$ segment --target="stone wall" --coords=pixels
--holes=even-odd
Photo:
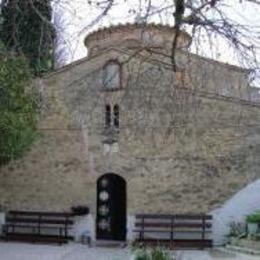
[[[43,209],[47,210],[61,210],[65,209],[69,210],[71,206],[75,206],[80,204],[84,204],[88,202],[86,198],[91,184],[87,169],[88,165],[87,161],[85,157],[81,143],[82,138],[80,132],[48,130],[39,132],[38,142],[37,140],[29,152],[22,158],[10,164],[1,170],[1,186],[5,188],[3,194],[1,194],[1,204],[10,209],[39,210]]]
[[[142,48],[146,48],[159,50],[170,55],[172,46],[172,43],[175,36],[175,28],[170,26],[157,24],[148,24],[146,25],[137,23],[135,24],[131,24],[112,26],[108,28],[102,28],[89,34],[85,39],[84,43],[88,49],[88,56],[91,56],[97,54],[102,51],[110,48],[116,46],[122,49],[130,49],[139,50]],[[187,50],[191,42],[191,36],[182,30],[179,34],[177,43],[177,47],[183,49]]]
[[[180,66],[186,64],[185,71],[180,71],[181,75],[172,72],[169,58],[160,54],[143,52],[136,56],[129,56],[129,52],[110,49],[102,53],[63,69],[36,82],[36,86],[41,89],[43,98],[43,111],[39,125],[39,139],[24,157],[1,169],[0,188],[0,203],[8,209],[26,209],[67,210],[72,206],[86,204],[90,206],[91,212],[95,214],[96,196],[96,180],[100,176],[111,171],[124,177],[127,182],[127,205],[128,214],[147,212],[172,212],[176,213],[187,212],[207,212],[217,207],[238,190],[259,177],[260,173],[260,107],[240,99],[246,96],[245,72],[239,69],[197,58],[185,56],[179,52],[178,61]],[[102,90],[102,66],[111,58],[118,58],[123,64],[124,81],[122,90],[107,92]],[[114,132],[115,143],[111,146],[105,141],[112,136],[104,129],[104,110],[107,103],[120,105],[120,125],[119,134]],[[230,87],[227,96],[220,92]]]

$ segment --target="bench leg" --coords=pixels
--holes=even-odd
[[[4,238],[7,243],[8,240],[8,226],[3,226],[3,230]]]
[[[61,247],[62,243],[62,228],[59,228],[59,244]]]

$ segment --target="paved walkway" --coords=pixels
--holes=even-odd
[[[130,259],[130,251],[126,249],[103,248],[97,247],[89,248],[85,245],[76,244],[72,243],[68,245],[59,246],[57,245],[43,245],[35,244],[11,243],[6,243],[2,242],[4,243],[0,243],[0,260],[125,260]]]
[[[177,259],[178,260],[258,260],[260,259],[259,256],[252,256],[241,254],[225,252],[218,250],[217,250],[213,249],[215,250],[205,251],[179,251],[176,253]]]
[[[61,246],[41,245],[37,245],[18,243],[6,243],[2,242],[4,243],[0,243],[0,260],[130,260],[130,250],[128,249],[103,248],[97,247],[89,248],[86,246],[72,243],[68,245]],[[210,251],[197,251],[176,251],[177,260],[260,260],[259,256],[257,257],[250,256],[238,254],[224,253],[216,250]]]

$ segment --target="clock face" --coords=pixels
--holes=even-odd
[[[99,199],[102,201],[107,201],[109,197],[109,196],[108,192],[104,191],[101,191],[99,194]]]

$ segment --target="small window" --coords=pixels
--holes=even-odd
[[[111,123],[111,107],[110,105],[106,105],[105,110],[105,125],[106,127],[110,127]]]
[[[103,71],[103,87],[107,90],[112,90],[117,89],[121,87],[121,75],[120,70],[121,72],[120,64],[116,61],[110,61],[104,66]]]
[[[117,105],[115,105],[113,110],[114,114],[114,126],[117,128],[119,128],[119,106]]]

